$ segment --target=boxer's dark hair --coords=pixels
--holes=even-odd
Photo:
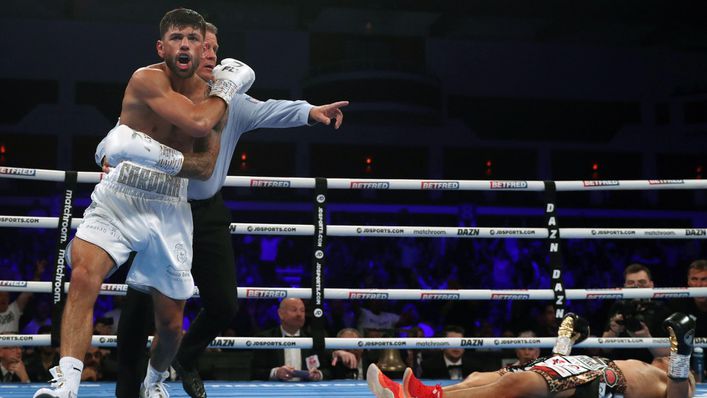
[[[206,27],[206,23],[203,17],[197,12],[193,10],[185,8],[178,8],[167,12],[160,22],[160,37],[164,37],[165,33],[172,27],[182,28],[185,27],[192,27],[198,30],[205,36]]]

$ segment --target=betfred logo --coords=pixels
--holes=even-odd
[[[421,293],[420,300],[459,300],[460,298],[460,294],[454,293]]]
[[[528,181],[490,181],[490,189],[526,189],[528,186]]]
[[[620,184],[618,180],[586,180],[584,181],[583,182],[583,186],[586,187],[593,187],[612,186],[619,186]]]
[[[349,299],[360,299],[369,300],[386,299],[390,298],[388,293],[374,292],[349,292]]]
[[[685,183],[684,180],[648,180],[649,185],[682,185]]]
[[[690,297],[690,296],[689,292],[655,292],[652,297],[655,298],[685,298]]]
[[[287,290],[275,290],[253,289],[246,289],[246,298],[283,298],[287,297]]]
[[[621,293],[591,293],[586,295],[587,300],[588,299],[623,299],[623,294]]]
[[[389,189],[391,183],[384,181],[353,181],[349,184],[351,189]]]
[[[494,300],[527,300],[531,297],[530,296],[529,294],[513,293],[495,293],[491,295],[491,299]]]
[[[29,176],[33,176],[36,174],[36,170],[34,169],[19,168],[9,167],[0,167],[0,174],[12,175]]]
[[[23,281],[3,280],[1,281],[0,282],[0,286],[5,287],[26,287],[28,282],[24,281]]]
[[[460,187],[460,183],[455,181],[444,182],[432,181],[421,181],[421,190],[458,190]]]
[[[687,229],[685,233],[686,236],[707,236],[707,230],[705,229]]]
[[[110,291],[123,292],[127,292],[128,288],[128,286],[123,284],[104,284],[100,287],[102,291]]]
[[[272,180],[254,179],[250,179],[250,187],[277,188],[288,188],[291,186],[290,181],[284,180]]]

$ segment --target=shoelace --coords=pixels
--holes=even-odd
[[[52,388],[58,388],[62,387],[66,380],[60,367],[57,366],[52,368],[49,371],[53,378],[50,382],[52,384],[50,384]]]
[[[161,383],[157,383],[153,384],[153,386],[155,390],[159,395],[161,397],[167,398],[169,396],[167,392],[167,386],[160,382]]]

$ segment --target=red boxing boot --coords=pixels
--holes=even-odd
[[[371,364],[368,368],[366,377],[369,388],[377,398],[406,398],[404,395],[402,385],[393,381],[384,374],[375,364]]]
[[[406,398],[443,398],[443,392],[442,387],[438,384],[435,386],[427,386],[414,376],[412,369],[407,368],[403,377],[403,390]]]

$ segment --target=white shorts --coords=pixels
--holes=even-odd
[[[190,298],[194,292],[194,283],[190,272],[192,260],[192,218],[190,206],[186,199],[187,179],[171,176],[128,162],[122,162],[97,184],[91,196],[92,204],[85,210],[83,221],[78,228],[76,237],[101,247],[111,256],[116,265],[112,272],[127,261],[130,253],[134,251],[139,253],[132,265],[127,278],[128,285],[143,292],[149,292],[152,287],[167,297],[180,300]]]

